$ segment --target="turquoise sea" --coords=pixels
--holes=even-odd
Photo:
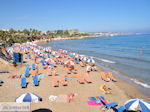
[[[102,67],[104,69],[112,72],[118,77],[123,79],[139,88],[140,91],[149,96],[150,96],[150,36],[149,34],[146,34],[142,35],[125,35],[109,37],[100,37],[90,38],[83,40],[66,40],[56,41],[42,45],[45,46],[51,46],[55,49],[59,49],[60,48],[65,49],[69,51],[72,50],[76,52],[77,53],[84,55],[89,56],[95,59],[97,65]]]

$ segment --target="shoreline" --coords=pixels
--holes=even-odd
[[[42,102],[36,103],[31,103],[31,109],[32,111],[36,109],[42,108],[46,108],[50,109],[55,112],[59,112],[65,109],[65,112],[76,112],[84,112],[101,111],[99,106],[90,106],[86,103],[88,99],[88,97],[93,96],[104,96],[107,100],[109,103],[114,101],[119,103],[118,107],[122,105],[128,100],[134,98],[140,98],[145,100],[149,102],[150,101],[150,97],[147,96],[143,94],[134,86],[118,77],[117,77],[115,73],[114,76],[119,80],[116,82],[111,82],[113,81],[107,82],[101,80],[100,72],[103,71],[108,72],[108,71],[97,65],[98,70],[99,71],[95,72],[94,71],[90,72],[89,76],[93,83],[89,84],[86,83],[82,85],[77,82],[76,79],[76,75],[74,74],[69,74],[68,77],[68,81],[67,79],[68,86],[62,86],[60,82],[59,83],[59,87],[56,88],[52,86],[52,77],[47,75],[46,70],[44,70],[42,65],[38,64],[40,73],[44,74],[44,78],[40,81],[40,85],[36,87],[33,84],[32,78],[31,76],[27,78],[27,82],[29,82],[29,83],[25,89],[21,89],[20,84],[20,79],[9,79],[8,77],[12,75],[19,75],[24,74],[26,68],[26,64],[30,64],[31,67],[34,62],[34,60],[30,59],[24,59],[25,63],[18,64],[18,66],[14,68],[9,68],[5,65],[0,68],[5,68],[7,69],[11,72],[7,74],[2,73],[0,76],[0,80],[4,80],[4,83],[0,88],[0,99],[1,102],[13,102],[16,97],[21,94],[27,92],[32,92],[40,96],[44,99]],[[68,103],[63,103],[49,102],[48,99],[49,95],[62,95],[67,94],[70,93],[76,93],[78,94],[74,102]],[[99,87],[104,84],[111,89],[112,89],[112,94],[104,94],[104,93],[100,91]],[[61,75],[66,75],[66,73],[63,66],[61,65],[57,65],[58,74]],[[83,75],[85,71],[85,67],[80,67],[80,65],[76,63],[75,67],[80,74]],[[31,54],[32,58],[33,54]],[[16,92],[11,92],[14,91]]]
[[[144,98],[149,99],[150,102],[150,96],[143,92],[142,91],[142,87],[143,86],[139,85],[133,81],[131,81],[131,79],[132,77],[125,75],[127,74],[122,73],[121,74],[118,70],[117,73],[114,73],[119,75],[124,78],[116,77],[118,78],[124,82],[124,85],[126,83],[128,85],[134,86],[132,87],[137,89],[137,90],[141,95],[138,96],[143,96]],[[59,39],[61,40],[57,39],[53,41],[67,40],[73,40],[71,39]],[[112,71],[114,70],[106,67],[107,66],[101,65],[102,66],[108,69],[110,70],[108,71]],[[102,69],[103,68],[97,65],[99,67]],[[143,87],[145,88],[143,89],[149,89],[147,88]],[[93,38],[95,37],[91,37],[89,38]],[[134,96],[134,95],[135,94],[131,95]],[[136,34],[139,35],[141,34]],[[52,40],[51,42],[53,42]],[[48,43],[50,43],[49,41]],[[128,87],[127,85],[126,87]],[[41,43],[41,45],[42,45],[42,44]],[[118,74],[118,72],[119,72],[119,73]]]
[[[120,33],[122,34],[110,35],[112,34],[102,35],[97,35],[85,36],[71,37],[61,37],[46,39],[44,39],[33,41],[34,42],[38,45],[39,45],[51,42],[55,41],[66,40],[84,40],[89,38],[102,37],[108,37],[109,36],[110,37],[122,35],[140,35],[142,34],[130,33]]]

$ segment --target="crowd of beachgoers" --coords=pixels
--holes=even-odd
[[[137,110],[141,109],[146,108],[143,112],[150,110],[150,104],[144,100],[140,99],[133,99],[139,97],[149,100],[141,95],[136,88],[126,83],[120,79],[115,77],[111,72],[107,72],[96,66],[95,60],[90,57],[85,57],[84,55],[78,54],[72,51],[68,51],[64,49],[55,50],[51,47],[42,47],[33,42],[29,42],[21,44],[14,44],[14,46],[8,48],[7,50],[10,56],[14,56],[14,53],[21,54],[22,57],[14,57],[14,63],[17,63],[17,66],[8,67],[9,65],[1,67],[1,69],[8,70],[10,72],[5,73],[1,70],[0,81],[1,79],[0,85],[1,83],[0,91],[2,91],[0,94],[0,101],[5,102],[14,102],[14,98],[17,103],[27,102],[31,102],[31,110],[42,108],[47,108],[55,112],[59,112],[63,110],[66,112],[81,112],[102,111],[111,111],[120,112],[127,111],[129,108],[134,110],[137,106],[137,102],[143,105]],[[128,92],[123,90],[128,87]],[[132,98],[132,100],[128,100]]]

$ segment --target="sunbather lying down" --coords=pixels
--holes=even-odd
[[[97,67],[93,64],[91,67],[92,72],[93,71],[97,71]]]
[[[13,75],[8,77],[9,78],[14,79],[21,78],[23,76],[21,75]]]
[[[101,85],[100,88],[101,92],[102,91],[106,94],[110,94],[111,93],[111,89],[106,87],[106,85]]]

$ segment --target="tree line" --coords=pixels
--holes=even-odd
[[[35,29],[31,29],[27,30],[29,29],[20,30],[16,30],[12,28],[8,30],[0,30],[0,37],[1,43],[7,44],[8,45],[12,45],[14,43],[24,43],[24,42],[37,40],[44,39],[50,39],[60,37],[66,38],[64,37],[68,37],[72,38],[70,37],[83,36],[88,36],[88,33],[84,32],[85,33],[81,33],[77,30],[71,30],[71,33],[70,30],[60,30],[50,31],[48,30],[47,32],[43,32],[39,30]]]

